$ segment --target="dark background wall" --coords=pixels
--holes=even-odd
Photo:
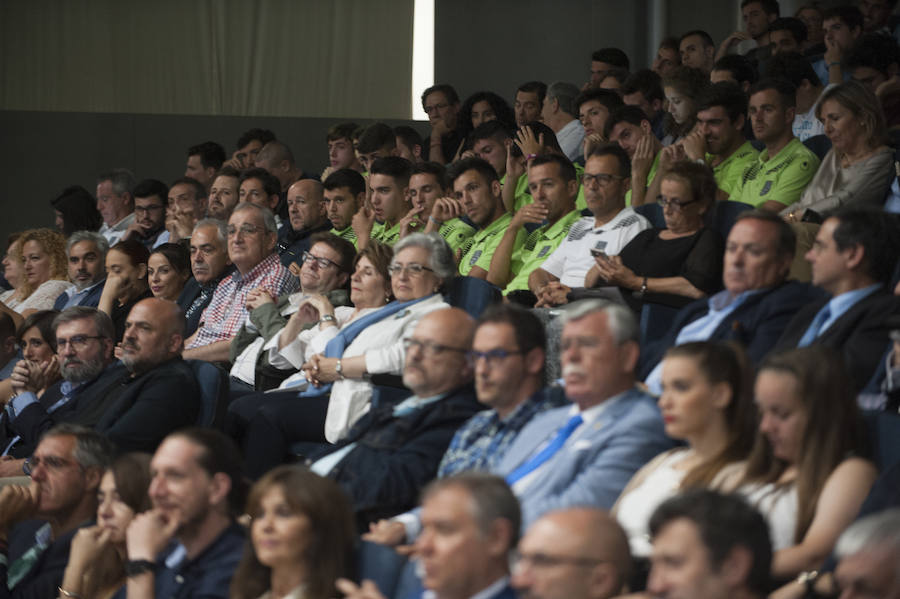
[[[588,77],[590,51],[603,46],[619,46],[629,54],[634,68],[646,65],[653,59],[649,50],[659,42],[651,38],[650,16],[654,6],[665,6],[664,32],[675,34],[693,28],[705,28],[719,41],[734,29],[738,2],[715,0],[555,0],[435,0],[435,81],[454,83],[462,97],[482,89],[494,90],[512,101],[516,85],[527,80],[565,80],[581,85]],[[0,201],[3,217],[0,227],[0,241],[10,232],[33,226],[52,226],[53,217],[49,202],[64,186],[78,183],[95,192],[95,174],[111,167],[131,168],[138,178],[154,177],[169,182],[183,173],[186,147],[204,140],[216,140],[230,153],[239,134],[250,127],[270,128],[291,147],[302,168],[318,173],[326,164],[324,135],[327,128],[339,119],[120,114],[110,113],[0,111]],[[426,135],[427,123],[412,123]],[[388,120],[393,126],[404,121]]]

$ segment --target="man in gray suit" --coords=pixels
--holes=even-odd
[[[574,404],[539,414],[516,438],[495,470],[506,478],[521,502],[526,526],[548,511],[586,505],[609,509],[633,474],[654,456],[671,447],[672,441],[665,436],[662,420],[653,397],[635,388],[635,371],[639,353],[637,323],[628,308],[601,300],[589,300],[572,306],[565,314],[561,340],[562,370],[567,396]]]

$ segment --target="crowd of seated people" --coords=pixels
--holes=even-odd
[[[648,596],[795,597],[859,592],[900,598],[900,575],[886,565],[900,558],[897,484],[900,378],[900,190],[894,157],[900,154],[900,57],[889,0],[822,9],[812,2],[785,16],[775,0],[742,0],[743,29],[718,42],[699,29],[662,41],[648,69],[617,48],[601,48],[586,58],[589,81],[527,81],[514,90],[480,90],[462,101],[454,86],[442,82],[421,94],[429,128],[338,122],[323,132],[322,164],[298,165],[289,146],[272,131],[253,128],[239,137],[231,154],[211,140],[187,148],[185,173],[150,173],[141,181],[123,167],[104,170],[92,191],[69,185],[51,201],[57,225],[13,233],[7,240],[0,307],[0,597],[200,597],[366,599],[423,596],[452,599]]]

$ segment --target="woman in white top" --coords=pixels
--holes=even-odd
[[[877,474],[875,465],[860,456],[863,445],[863,431],[859,413],[839,356],[828,349],[813,345],[770,355],[760,366],[755,384],[755,399],[760,416],[758,432],[753,450],[738,481],[738,491],[757,506],[769,522],[775,551],[772,569],[776,580],[788,579],[802,572],[819,568],[830,553],[841,532],[853,521]]]
[[[662,394],[659,401],[666,432],[672,438],[685,441],[688,445],[665,452],[643,467],[632,479],[613,508],[614,514],[627,533],[633,555],[638,558],[648,558],[651,550],[647,527],[650,516],[660,503],[683,490],[696,487],[715,487],[727,472],[747,457],[752,446],[754,435],[754,410],[750,390],[752,377],[743,352],[737,345],[711,342],[691,342],[670,349],[665,355],[662,366]]]
[[[337,579],[353,577],[352,567],[355,530],[351,508],[347,497],[336,483],[299,466],[279,466],[266,474],[251,488],[247,504],[247,512],[251,517],[250,534],[241,560],[231,582],[230,599],[327,599],[336,596],[335,583]]]
[[[67,274],[66,241],[60,232],[43,228],[25,231],[19,239],[23,264],[23,277],[32,291],[13,309],[0,302],[0,309],[8,313],[18,326],[23,322],[24,318],[39,310],[52,309],[57,298],[69,285]]]

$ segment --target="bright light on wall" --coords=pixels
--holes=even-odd
[[[415,120],[427,120],[427,116],[422,108],[420,96],[424,90],[434,84],[434,0],[415,0],[414,7],[413,39],[411,85],[412,90],[411,113],[411,118]]]

